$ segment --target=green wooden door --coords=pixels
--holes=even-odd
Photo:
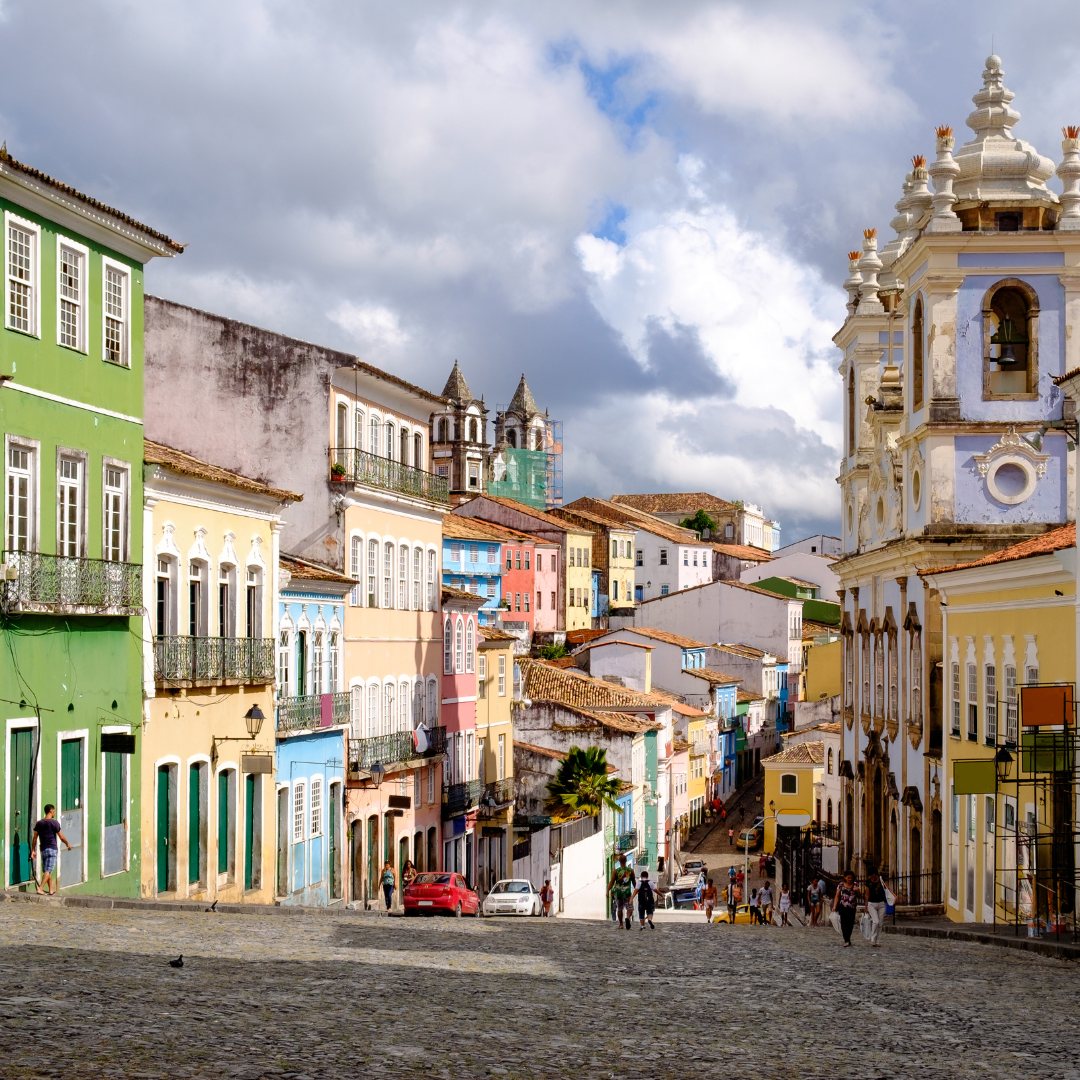
[[[115,752],[102,753],[104,796],[104,816],[102,870],[104,875],[122,872],[127,865],[127,828],[126,801],[127,755]],[[169,793],[169,810],[173,810]]]
[[[170,891],[170,866],[171,848],[170,837],[172,813],[170,783],[170,766],[159,766],[157,773],[157,891],[160,893]],[[105,799],[108,801],[108,792]]]
[[[227,874],[229,870],[229,842],[231,830],[231,817],[229,801],[229,785],[230,771],[224,771],[218,774],[218,820],[217,843],[217,869],[219,874]]]
[[[63,831],[71,845],[71,851],[64,847],[60,853],[60,882],[66,886],[80,883],[83,879],[83,861],[85,837],[85,801],[83,793],[83,765],[84,741],[80,739],[68,739],[61,742],[61,766],[59,820]]]
[[[202,790],[203,770],[202,764],[191,764],[189,768],[188,799],[188,884],[196,884],[202,880],[203,858]]]
[[[337,804],[339,800],[339,785],[331,785],[329,789],[330,793],[329,804],[327,808],[328,819],[329,894],[331,899],[341,898],[341,879],[339,861],[339,853]]]
[[[244,852],[244,890],[250,890],[255,887],[253,872],[254,865],[256,780],[255,776],[250,774],[245,777],[245,808],[244,829],[245,833]]]
[[[32,876],[29,859],[30,843],[34,821],[32,797],[34,784],[34,729],[14,729],[10,736],[10,773],[8,781],[8,794],[12,825],[10,852],[9,882],[13,885],[30,880]]]

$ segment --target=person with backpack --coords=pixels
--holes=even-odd
[[[620,854],[618,858],[618,864],[613,870],[608,888],[611,898],[616,925],[620,927],[624,925],[627,930],[631,928],[631,902],[635,881],[633,870],[627,866],[627,858],[625,854]]]
[[[643,931],[647,921],[650,929],[655,929],[652,916],[655,910],[656,897],[647,870],[642,870],[638,883],[631,896],[631,901],[636,897],[640,924],[639,929]],[[627,922],[628,928],[630,921],[628,917]]]

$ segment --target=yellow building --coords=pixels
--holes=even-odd
[[[280,510],[300,498],[146,439],[144,498],[144,601],[153,648],[144,655],[142,886],[143,896],[269,903],[274,897],[276,825],[275,803],[274,652]]]
[[[1075,800],[1075,713],[1072,705],[1076,675],[1075,525],[1068,525],[975,561],[922,575],[940,593],[943,616],[943,762],[941,779],[944,814],[944,901],[947,918],[960,922],[1053,923],[1061,906],[1072,907],[1076,876],[1071,857],[1075,816],[1068,804]],[[1061,788],[1061,765],[1065,765],[1072,797],[1054,799],[1055,787]],[[1065,836],[1069,859],[1060,854]]]
[[[477,662],[477,687],[476,730],[479,760],[479,779],[483,785],[478,812],[477,885],[486,890],[495,881],[512,873],[513,824],[515,795],[513,738],[511,710],[515,636],[494,627],[480,627]]]
[[[709,750],[707,727],[707,714],[703,713],[688,719],[689,766],[688,771],[688,790],[690,821],[690,826],[692,830],[703,821],[707,797]]]
[[[823,642],[810,642],[808,648],[806,637],[808,624],[804,623],[804,667],[805,687],[803,701],[814,702],[841,695],[842,640],[838,634],[831,640]]]
[[[822,784],[825,761],[823,741],[809,741],[788,746],[780,752],[761,761],[764,771],[764,803],[766,811],[764,825],[763,850],[770,853],[776,851],[777,827],[800,830],[813,820],[816,809],[817,785]]]

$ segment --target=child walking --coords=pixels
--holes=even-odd
[[[637,886],[632,894],[631,901],[636,897],[640,924],[639,929],[643,931],[647,922],[650,929],[655,929],[652,916],[655,910],[655,893],[648,875],[648,871],[642,869]]]

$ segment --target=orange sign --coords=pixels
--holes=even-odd
[[[1075,722],[1074,703],[1074,688],[1072,684],[1028,686],[1020,687],[1021,721],[1024,727],[1037,727],[1071,725]]]

